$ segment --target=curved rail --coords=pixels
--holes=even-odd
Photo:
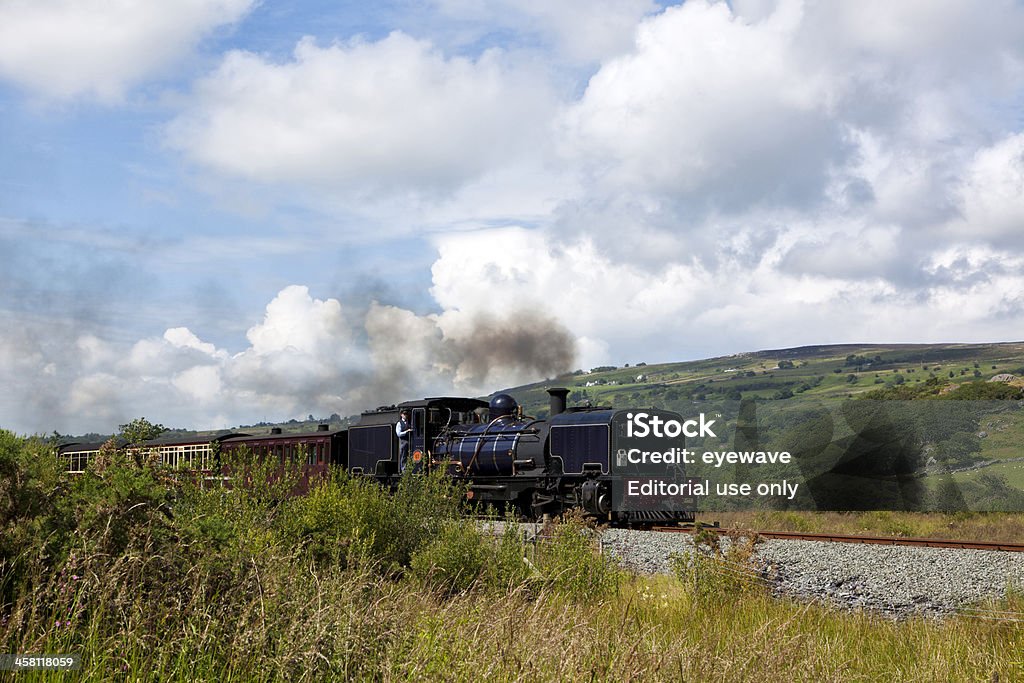
[[[817,533],[772,531],[750,531],[758,536],[765,538],[793,540],[805,540],[826,542],[892,545],[960,549],[969,549],[1012,552],[1024,552],[1024,544],[1016,543],[901,537],[866,536]],[[672,533],[693,533],[699,530],[703,530],[724,535],[732,531],[721,527],[702,526],[686,527],[660,527],[656,526],[651,528],[652,531]]]

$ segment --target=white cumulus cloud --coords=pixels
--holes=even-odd
[[[176,0],[172,4],[149,0],[6,0],[0,4],[0,76],[44,97],[62,99],[88,95],[104,101],[116,101],[130,87],[168,67],[185,55],[205,35],[217,27],[239,21],[252,7],[256,0]]]
[[[694,358],[812,343],[986,341],[1006,339],[1007,314],[1022,305],[1024,258],[958,250],[923,258],[922,267],[931,278],[912,287],[899,287],[873,272],[866,261],[896,251],[892,230],[859,230],[854,225],[839,233],[840,245],[819,241],[813,225],[795,225],[784,230],[774,245],[752,260],[725,247],[718,251],[715,269],[671,263],[657,267],[637,267],[595,249],[588,238],[570,241],[523,229],[504,229],[486,233],[448,235],[439,239],[440,258],[434,265],[434,297],[446,307],[484,307],[497,294],[502,302],[540,302],[580,340],[580,365]],[[832,262],[836,267],[793,268],[785,263],[797,259]],[[842,263],[842,249],[855,253],[849,263]],[[795,245],[807,245],[792,254]]]
[[[632,50],[603,63],[591,79],[582,98],[568,106],[559,122],[563,157],[594,182],[596,196],[625,193],[685,204],[689,209],[737,212],[778,205],[811,211],[852,185],[869,204],[876,198],[891,217],[933,220],[936,215],[907,208],[937,194],[951,195],[965,159],[1008,126],[1019,125],[998,102],[1015,103],[1024,82],[1024,8],[1011,1],[981,7],[969,2],[833,3],[792,0],[732,3],[692,0],[641,21]]]
[[[298,43],[291,59],[280,64],[244,50],[229,53],[216,71],[198,83],[189,107],[168,128],[168,142],[197,164],[230,177],[263,183],[301,183],[341,194],[383,192],[389,194],[449,192],[515,159],[541,135],[552,105],[545,82],[504,62],[500,51],[490,50],[474,59],[447,56],[427,42],[396,32],[374,43],[358,39],[322,47],[307,37]]]
[[[967,238],[990,240],[998,244],[1018,241],[1024,228],[1024,133],[1017,133],[997,142],[993,145],[979,150],[968,165],[962,188],[963,218],[953,224],[956,232]]]

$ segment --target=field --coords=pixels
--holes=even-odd
[[[991,609],[1005,610],[1000,619],[895,620],[771,597],[749,563],[749,548],[737,543],[728,554],[708,551],[678,559],[672,576],[628,576],[596,551],[585,523],[572,517],[552,526],[544,540],[530,544],[511,523],[501,537],[485,536],[475,523],[460,517],[462,494],[438,479],[410,477],[394,496],[339,475],[303,498],[282,497],[294,475],[252,471],[251,487],[201,489],[148,462],[118,455],[73,480],[61,472],[43,444],[0,431],[0,468],[5,475],[0,503],[5,532],[0,538],[0,648],[11,653],[78,653],[83,671],[63,675],[69,680],[602,680],[851,681],[1024,680],[1024,630],[1018,620],[1024,601],[1014,590]],[[22,673],[17,680],[52,680],[61,674]]]
[[[984,474],[989,474],[1002,478],[1006,483],[1015,488],[1024,490],[1024,463],[1020,462],[1015,462],[1011,463],[1000,463],[978,470],[963,472],[959,472],[952,475],[955,482],[962,483],[969,483],[978,478]]]

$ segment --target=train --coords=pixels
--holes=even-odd
[[[656,444],[635,439],[629,426],[634,413],[666,423],[684,423],[678,413],[650,408],[623,409],[567,405],[568,388],[550,388],[548,415],[542,418],[527,416],[514,398],[503,392],[486,400],[464,397],[433,397],[384,406],[361,413],[357,422],[343,429],[330,429],[327,424],[305,433],[284,433],[278,427],[265,434],[234,432],[210,437],[160,438],[144,443],[142,448],[157,455],[165,466],[220,473],[223,454],[239,451],[251,457],[301,464],[307,481],[341,467],[351,476],[373,479],[386,487],[396,487],[406,468],[417,474],[443,470],[446,476],[465,486],[466,494],[474,503],[511,511],[531,519],[579,508],[587,515],[607,523],[630,525],[693,522],[693,505],[684,500],[624,495],[625,478],[640,476],[626,455],[657,447],[661,453],[685,448],[685,435],[661,438]],[[57,450],[70,472],[82,472],[101,445],[77,443],[63,445]],[[406,463],[400,462],[399,439],[395,427],[402,412],[408,412],[410,431]],[[674,482],[685,482],[686,472],[680,464],[667,473]]]

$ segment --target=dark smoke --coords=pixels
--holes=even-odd
[[[479,315],[473,319],[471,335],[453,342],[460,374],[474,382],[481,383],[495,370],[513,370],[527,378],[552,377],[571,370],[575,361],[577,350],[574,336],[554,318],[528,310],[519,310],[501,319],[485,314]]]

